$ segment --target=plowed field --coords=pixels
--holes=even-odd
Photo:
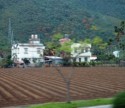
[[[0,107],[7,106],[22,105],[26,104],[41,103],[57,101],[66,101],[66,89],[65,84],[59,73],[52,67],[48,67],[44,68],[18,68],[0,69]],[[123,67],[85,67],[83,68],[77,68],[73,69],[74,73],[71,80],[71,89],[70,91],[72,100],[89,99],[106,97],[110,97],[114,96],[117,92],[124,90],[125,90],[125,68]],[[71,68],[67,67],[60,67],[61,70],[65,76],[66,78],[72,70]]]

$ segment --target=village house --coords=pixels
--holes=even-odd
[[[91,48],[91,44],[84,43],[80,44],[82,43],[73,43],[71,46],[71,50],[72,48],[71,53],[71,57],[75,59],[72,60],[75,62],[90,62],[92,60],[96,60],[97,58],[97,57],[92,55]]]
[[[15,63],[19,63],[23,62],[23,59],[25,59],[29,60],[30,64],[41,62],[42,62],[44,61],[43,54],[45,47],[41,42],[40,44],[40,38],[39,40],[38,35],[31,35],[31,38],[30,38],[28,43],[16,43],[12,45],[11,50],[11,58]]]
[[[74,62],[89,62],[97,59],[97,56],[96,55],[92,55],[91,48],[92,47],[91,44],[83,43],[73,43],[71,46],[71,59],[72,57],[71,61]],[[61,45],[62,45],[67,42],[70,42],[72,40],[67,37],[65,37],[59,40],[59,41]]]

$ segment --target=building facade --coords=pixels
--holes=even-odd
[[[90,62],[92,59],[91,46],[91,44],[81,43],[83,44],[77,43],[73,43],[71,46],[71,57],[72,57],[74,62]]]
[[[43,54],[45,47],[41,42],[40,44],[40,40],[37,35],[31,35],[31,38],[30,38],[28,43],[17,43],[12,45],[11,50],[11,56],[12,60],[16,63],[18,62],[19,63],[23,62],[23,59],[26,59],[30,61],[28,62],[32,63],[30,64],[44,61]]]

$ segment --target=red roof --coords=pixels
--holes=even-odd
[[[62,44],[71,40],[72,39],[67,38],[63,38],[59,40],[61,44]]]

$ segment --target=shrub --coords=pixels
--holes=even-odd
[[[72,65],[76,67],[89,67],[91,65],[87,62],[73,62]]]
[[[81,67],[82,67],[82,63],[80,62],[78,62],[78,66]]]
[[[86,66],[86,62],[81,62],[82,67],[85,67]]]
[[[89,63],[91,66],[95,66],[96,65],[95,61],[92,61]]]
[[[113,108],[125,108],[125,92],[122,92],[117,95],[116,96],[113,102]]]
[[[8,68],[12,67],[13,61],[11,60],[11,56],[7,56],[7,57],[2,59],[0,62],[0,67],[7,68]]]
[[[71,66],[72,65],[70,61],[68,61],[64,60],[62,64],[64,65],[62,66]]]

